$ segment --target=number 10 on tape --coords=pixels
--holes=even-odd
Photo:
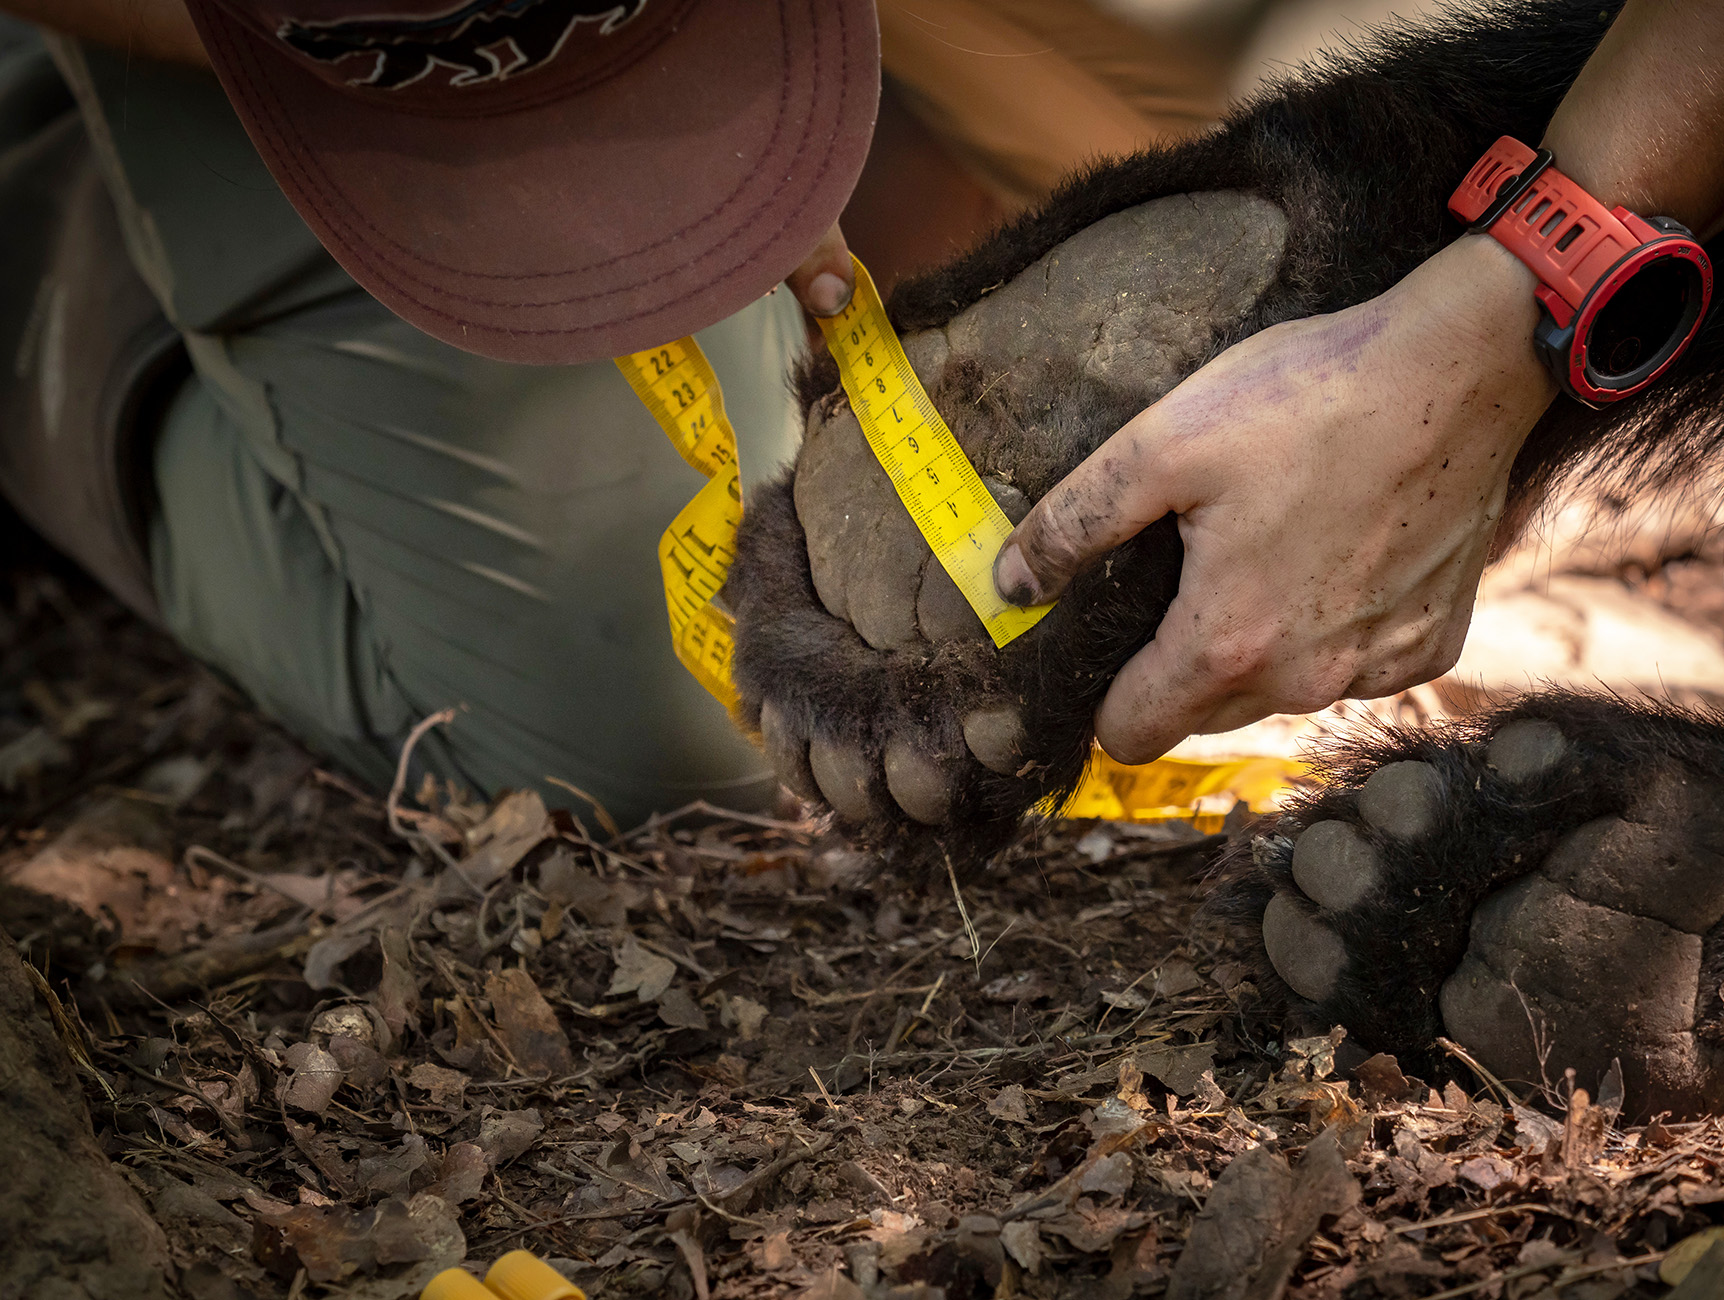
[[[927,543],[982,621],[997,647],[1002,647],[1037,623],[1053,605],[1020,608],[1007,604],[995,589],[992,573],[994,559],[1013,527],[935,408],[910,365],[866,269],[855,259],[856,291],[843,313],[819,322],[864,435]]]

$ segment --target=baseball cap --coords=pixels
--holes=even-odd
[[[433,336],[472,352],[513,362],[572,363],[624,354],[677,338],[741,310],[793,270],[839,216],[867,156],[879,94],[879,43],[873,0],[186,0],[212,63],[247,131],[282,190],[343,268],[390,309]]]

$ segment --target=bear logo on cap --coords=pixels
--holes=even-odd
[[[348,79],[349,85],[393,90],[418,83],[439,67],[448,70],[447,85],[464,88],[505,80],[540,67],[555,57],[578,26],[587,25],[606,36],[638,16],[649,0],[471,0],[450,10],[421,16],[370,17],[321,22],[282,21],[277,36],[307,57],[330,64],[363,59],[367,70]]]

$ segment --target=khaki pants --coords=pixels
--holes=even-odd
[[[325,254],[270,180],[213,79],[62,42],[55,44],[114,194],[131,257],[185,341],[194,372],[170,398],[141,467],[154,485],[147,516],[148,559],[162,622],[194,654],[221,671],[318,753],[374,783],[388,782],[403,735],[423,715],[453,705],[464,712],[423,750],[429,768],[487,794],[561,778],[589,791],[625,822],[699,798],[757,807],[775,790],[766,763],[672,656],[655,548],[659,534],[705,480],[683,463],[612,364],[524,368],[477,358],[434,341],[379,307]],[[792,457],[799,429],[784,375],[804,338],[799,308],[782,290],[698,336],[723,384],[746,482],[759,480]]]

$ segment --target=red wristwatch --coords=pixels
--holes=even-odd
[[[1536,349],[1565,392],[1591,407],[1620,400],[1644,390],[1666,371],[1692,340],[1711,299],[1712,275],[1709,258],[1685,227],[1668,217],[1641,217],[1620,206],[1610,210],[1552,165],[1552,155],[1504,135],[1476,163],[1449,200],[1449,210],[1475,233],[1486,231],[1532,270],[1542,283],[1535,293],[1544,310],[1534,338]]]

